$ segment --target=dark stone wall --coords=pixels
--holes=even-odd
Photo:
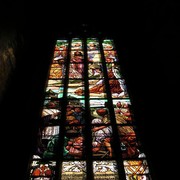
[[[19,43],[23,43],[22,42],[18,42],[17,36],[18,36],[17,32],[14,32],[10,30],[9,33],[6,29],[6,31],[1,31],[0,34],[0,80],[1,84],[0,89],[0,102],[2,101],[4,96],[5,96],[5,91],[9,86],[12,81],[16,66],[17,60],[17,54],[20,49],[18,49],[19,47]]]

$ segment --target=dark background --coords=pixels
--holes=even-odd
[[[29,159],[29,155],[34,147],[39,114],[39,110],[42,100],[42,93],[46,79],[55,39],[59,37],[86,33],[110,37],[114,38],[120,52],[121,64],[135,111],[134,112],[137,124],[138,132],[146,153],[153,179],[154,180],[174,179],[178,178],[178,167],[174,164],[179,163],[179,126],[179,83],[180,77],[179,62],[179,42],[180,38],[179,19],[179,4],[172,1],[167,1],[160,2],[147,0],[134,3],[128,2],[113,2],[96,4],[98,2],[71,3],[60,2],[37,4],[24,4],[20,2],[8,2],[2,6],[1,25],[1,36],[6,36],[9,40],[7,45],[15,47],[16,67],[6,86],[6,91],[1,102],[1,139],[2,157],[3,171],[8,179],[12,179],[24,180],[24,175],[26,171]]]

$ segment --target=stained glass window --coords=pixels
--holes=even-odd
[[[71,180],[87,180],[91,179],[100,180],[98,179],[107,180],[111,179],[118,180],[151,180],[147,159],[144,151],[137,135],[137,130],[131,101],[123,74],[121,70],[121,60],[115,45],[113,39],[101,39],[89,37],[87,38],[78,38],[58,39],[55,44],[54,49],[53,56],[51,60],[44,92],[44,100],[42,104],[42,108],[39,130],[37,134],[37,147],[33,153],[30,161],[28,178],[31,180]]]

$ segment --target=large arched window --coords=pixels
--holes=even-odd
[[[120,65],[119,53],[114,43],[113,39],[101,39],[89,37],[90,38],[79,38],[57,39],[54,49],[54,55],[51,62],[44,92],[44,99],[40,121],[39,131],[37,135],[37,147],[30,160],[28,175],[29,180],[81,180],[100,180],[98,179],[107,180],[111,179],[122,180],[151,180],[148,164],[145,153],[137,136],[135,123],[131,101],[123,74]]]

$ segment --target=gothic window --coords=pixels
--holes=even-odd
[[[89,37],[87,38],[78,38],[58,39],[54,47],[54,51],[49,70],[44,92],[44,99],[37,137],[37,147],[33,153],[29,165],[28,178],[31,180],[87,180],[92,179],[97,180],[101,179],[106,180],[112,179],[117,180],[151,180],[147,159],[144,151],[138,137],[131,100],[121,68],[121,60],[115,45],[113,39],[102,39]]]

